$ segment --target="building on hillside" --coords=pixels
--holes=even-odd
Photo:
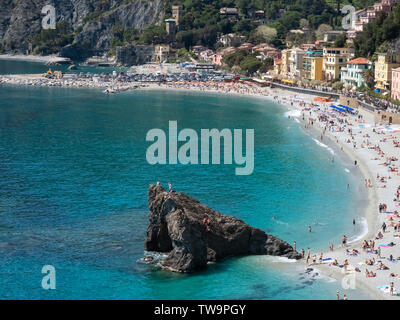
[[[233,8],[224,7],[220,9],[220,16],[223,18],[227,18],[235,20],[239,18],[239,14],[238,10],[239,9]]]
[[[257,10],[253,8],[248,10],[247,11],[247,17],[253,21],[251,22],[255,25],[260,25],[266,23],[265,15],[265,11],[263,10]]]
[[[323,48],[323,68],[324,80],[331,81],[335,79],[340,79],[341,75],[341,68],[346,65],[347,61],[353,56],[353,51],[348,48]]]
[[[282,74],[281,65],[282,67],[282,61],[281,59],[278,59],[274,60],[274,67],[273,71],[274,75],[276,75],[277,76]]]
[[[223,62],[223,56],[221,54],[217,53],[215,54],[214,54],[213,58],[213,62],[212,60],[213,64],[214,64],[218,66],[222,66]]]
[[[244,43],[238,47],[238,49],[243,50],[249,53],[250,52],[251,52],[253,48],[256,45],[254,45],[250,43]]]
[[[192,50],[195,55],[199,56],[202,51],[208,50],[208,48],[204,46],[200,45],[195,45],[197,46],[193,46]]]
[[[400,55],[391,53],[377,53],[377,59],[375,63],[375,88],[382,90],[390,90],[391,88],[392,74],[392,70],[400,67]]]
[[[392,81],[391,98],[400,101],[400,67],[392,70]]]
[[[331,30],[333,31],[328,31],[324,33],[324,37],[323,40],[325,43],[328,42],[333,42],[341,35],[345,33],[345,31],[335,30]]]
[[[289,33],[294,34],[304,34],[305,32],[303,30],[299,29],[291,29],[289,32]]]
[[[351,85],[355,88],[365,85],[364,74],[367,70],[371,70],[373,66],[372,62],[365,58],[360,57],[347,62],[345,67],[342,67],[341,72],[341,81],[345,84]]]
[[[252,48],[252,53],[257,55],[257,56],[260,60],[264,60],[268,58],[276,59],[280,59],[281,57],[281,52],[273,46],[266,43],[262,43],[258,45],[257,45]]]
[[[213,57],[213,63],[218,66],[219,66],[223,65],[223,61],[224,57],[237,51],[238,49],[239,48],[231,47],[227,47],[215,53]]]
[[[235,33],[231,33],[229,34],[225,34],[221,36],[218,40],[218,42],[222,43],[225,47],[235,46],[239,46],[245,42],[246,37],[241,35],[233,34]]]
[[[203,61],[209,62],[213,62],[215,53],[214,52],[213,50],[209,49],[203,51],[199,54],[199,58]]]
[[[318,50],[320,51],[307,51],[303,58],[303,78],[309,80],[322,80],[323,78],[323,74],[322,70],[323,64],[322,50]]]
[[[156,53],[155,46],[151,45],[130,45],[126,46],[116,46],[116,62],[120,65],[124,66],[128,66],[139,65],[154,61]]]
[[[281,70],[280,74],[286,77],[289,71],[289,63],[290,49],[284,49],[286,50],[282,50],[281,55],[281,65],[280,70]]]
[[[172,16],[176,21],[176,25],[179,26],[179,21],[182,16],[183,12],[183,6],[179,5],[173,5],[172,8]]]
[[[397,3],[397,0],[383,0],[376,3],[372,6],[368,7],[367,9],[359,10],[355,12],[355,19],[353,19],[351,28],[347,32],[348,42],[352,42],[359,33],[363,32],[366,26],[367,25],[372,22],[377,18],[379,12],[383,12],[388,13],[392,12],[394,7]]]
[[[306,51],[311,51],[315,49],[317,49],[316,44],[314,43],[303,43],[305,44],[301,44],[300,47],[302,49]]]
[[[169,59],[176,59],[176,52],[168,45],[158,45],[156,46],[155,47],[155,62],[161,63],[165,62]]]
[[[391,0],[384,0],[380,2],[378,2],[373,5],[375,12],[379,12],[382,11],[388,14],[391,13],[395,4],[395,2]]]
[[[291,48],[290,51],[288,60],[289,64],[287,75],[290,78],[302,78],[303,76],[303,60],[304,56],[306,53],[305,51],[299,48]]]
[[[168,36],[168,40],[170,43],[175,41],[175,35],[177,30],[176,25],[176,20],[171,18],[165,20],[166,26],[166,31]]]

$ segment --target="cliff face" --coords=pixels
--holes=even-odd
[[[164,0],[59,0],[53,2],[56,10],[56,21],[66,20],[74,31],[74,43],[82,47],[92,48],[96,54],[108,51],[113,37],[111,30],[114,24],[118,24],[126,28],[134,28],[140,31],[154,23],[158,24],[162,21],[164,14]],[[41,20],[45,16],[41,14],[42,7],[52,2],[47,0],[1,0],[0,21],[0,44],[6,52],[15,51],[25,53],[34,36],[41,32]]]
[[[177,272],[191,272],[205,268],[209,261],[216,262],[230,256],[257,254],[283,256],[299,260],[300,255],[287,243],[271,235],[267,235],[261,230],[250,226],[240,220],[233,217],[221,214],[202,204],[196,200],[182,193],[175,193],[171,195],[161,186],[151,185],[149,189],[149,223],[145,247],[147,251],[169,252],[169,256],[160,263],[164,268]],[[209,219],[209,227],[204,223],[204,219]]]

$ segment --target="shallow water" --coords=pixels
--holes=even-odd
[[[239,218],[252,225],[292,243],[297,240],[297,248],[311,248],[315,252],[326,249],[331,241],[338,243],[345,232],[350,238],[362,232],[359,225],[354,229],[351,220],[358,217],[357,187],[346,189],[347,183],[356,186],[355,178],[344,169],[354,170],[337,157],[334,163],[328,160],[333,156],[328,149],[319,145],[302,131],[298,123],[285,117],[286,108],[265,100],[223,95],[159,91],[127,92],[111,96],[103,95],[100,90],[20,87],[2,86],[0,90],[0,245],[0,298],[118,299],[334,299],[340,283],[320,275],[304,274],[304,266],[298,263],[289,263],[263,256],[234,258],[209,266],[208,270],[194,275],[173,274],[148,265],[136,263],[144,253],[144,241],[147,224],[147,187],[158,180],[165,185],[171,180],[177,191],[185,192],[216,210]],[[203,128],[255,128],[255,167],[252,176],[235,176],[235,165],[148,165],[145,155],[149,143],[145,141],[147,130],[160,127],[167,132],[169,120],[178,120],[178,129],[192,128],[198,132]],[[46,291],[41,288],[42,266],[54,265],[57,271],[57,289]],[[367,297],[358,291],[346,293],[351,299]],[[310,224],[313,232],[307,232]]]

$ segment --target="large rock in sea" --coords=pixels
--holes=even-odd
[[[149,223],[145,245],[146,251],[169,252],[168,257],[161,261],[163,268],[177,272],[192,272],[206,268],[208,262],[216,262],[230,256],[251,255],[268,255],[281,256],[293,259],[300,259],[301,255],[295,251],[292,246],[285,242],[256,228],[251,227],[242,221],[233,217],[225,215],[215,211],[183,193],[168,193],[162,186],[150,185],[148,193],[149,209]],[[211,220],[208,228],[203,222],[205,218]]]

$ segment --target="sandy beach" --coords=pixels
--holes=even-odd
[[[364,215],[368,224],[368,231],[361,239],[342,247],[340,243],[333,244],[334,250],[330,250],[328,242],[320,264],[319,259],[321,252],[314,252],[311,247],[310,260],[307,266],[322,271],[325,275],[338,279],[338,288],[341,292],[343,278],[349,283],[354,283],[356,288],[364,290],[374,299],[400,299],[400,296],[390,295],[388,286],[393,282],[395,294],[400,291],[400,257],[400,231],[400,227],[395,230],[400,223],[400,217],[395,214],[400,208],[400,176],[399,172],[400,144],[400,133],[388,130],[380,124],[375,124],[373,114],[363,109],[359,109],[357,115],[344,114],[329,107],[333,102],[314,104],[313,96],[253,85],[238,83],[170,83],[164,84],[150,83],[139,90],[176,90],[214,92],[269,99],[286,106],[296,112],[290,117],[307,131],[318,132],[321,144],[335,144],[358,168],[362,172],[365,188],[368,198]],[[0,83],[48,86],[105,88],[111,84],[82,80],[63,80],[39,78],[36,74],[19,76],[0,76]],[[118,84],[128,90],[137,87],[138,83]],[[372,272],[376,276],[366,277],[366,269]],[[380,211],[378,208],[379,204],[386,204],[386,208]],[[385,221],[387,227],[384,233],[380,227]],[[312,264],[312,259],[315,254],[317,263]],[[332,265],[336,258],[339,266]],[[368,246],[361,247],[365,239]],[[382,236],[377,239],[378,232],[382,232]],[[348,266],[342,266],[347,258]],[[381,251],[380,256],[376,251],[379,247]]]
[[[344,246],[340,244],[334,244],[334,250],[330,251],[327,243],[327,250],[323,254],[323,261],[319,263],[320,252],[313,252],[311,247],[311,258],[308,266],[317,269],[349,286],[353,283],[356,287],[367,291],[372,298],[379,299],[399,299],[400,297],[389,295],[389,289],[383,289],[394,282],[394,293],[399,292],[400,288],[400,265],[398,245],[400,233],[393,227],[400,222],[400,218],[394,215],[395,211],[399,209],[399,199],[396,193],[400,185],[400,176],[398,172],[398,166],[400,133],[385,132],[384,126],[374,123],[373,114],[360,108],[358,113],[361,117],[348,115],[344,116],[337,111],[331,111],[330,104],[315,106],[310,96],[287,94],[284,96],[275,89],[278,102],[284,103],[294,109],[301,111],[300,122],[308,130],[317,130],[321,133],[320,143],[335,143],[351,159],[356,162],[365,179],[365,187],[368,193],[369,202],[365,214],[368,225],[368,232],[359,240]],[[364,239],[370,244],[370,240],[375,241],[374,246],[362,249]],[[380,203],[386,204],[388,208],[380,213],[378,208]],[[365,271],[367,269],[376,276],[367,277]],[[384,221],[388,227],[384,233],[381,228]],[[375,238],[380,230],[383,236],[379,239]],[[335,266],[331,263],[336,259],[340,266]],[[346,269],[343,265],[347,258],[349,264]],[[365,263],[371,259],[375,259],[371,265]],[[376,252],[377,248],[381,249],[380,258]],[[316,254],[316,263],[313,265],[312,258]],[[381,263],[389,269],[382,270]],[[322,115],[326,120],[320,121]],[[391,254],[393,261],[388,260]],[[392,242],[395,246],[387,246]]]
[[[390,295],[389,286],[392,281],[394,285],[394,294],[400,291],[400,256],[398,248],[400,232],[394,230],[394,226],[400,222],[400,217],[388,214],[400,209],[400,202],[396,192],[400,186],[400,175],[398,171],[398,159],[400,155],[400,132],[390,133],[382,124],[376,124],[372,113],[360,108],[356,116],[348,113],[344,116],[338,111],[334,111],[329,107],[333,102],[320,104],[318,108],[313,101],[314,96],[303,94],[296,94],[279,89],[261,88],[238,86],[228,86],[222,89],[216,85],[209,85],[205,86],[184,84],[177,85],[169,84],[160,87],[172,90],[184,90],[210,92],[214,92],[272,99],[292,110],[301,111],[293,119],[297,122],[307,131],[319,132],[321,144],[336,144],[346,157],[351,159],[362,173],[363,181],[368,197],[364,215],[368,225],[368,230],[365,235],[360,235],[359,239],[342,247],[340,243],[332,244],[335,250],[331,251],[328,243],[326,250],[323,254],[323,260],[319,263],[320,252],[313,252],[311,247],[311,258],[309,264],[305,267],[310,267],[338,280],[338,289],[343,297],[342,285],[346,289],[356,288],[364,290],[374,299],[388,299],[399,300],[400,296]],[[375,239],[384,221],[388,227],[380,239]],[[336,259],[341,266],[347,258],[349,265],[345,268],[330,264]],[[374,241],[374,247],[362,249],[364,239],[370,244],[370,240]],[[380,203],[387,204],[386,212],[379,212],[378,207]],[[374,272],[376,277],[366,277],[365,269]],[[374,265],[367,265],[365,261],[375,259]],[[159,86],[151,86],[146,89],[159,89]],[[317,262],[313,265],[312,258],[315,254]],[[377,248],[381,248],[380,258],[376,252]],[[388,269],[382,270],[381,262]],[[353,253],[353,249],[358,251],[357,255]],[[392,242],[394,246],[385,246]],[[388,261],[391,254],[393,259]],[[392,220],[387,220],[390,215]]]

